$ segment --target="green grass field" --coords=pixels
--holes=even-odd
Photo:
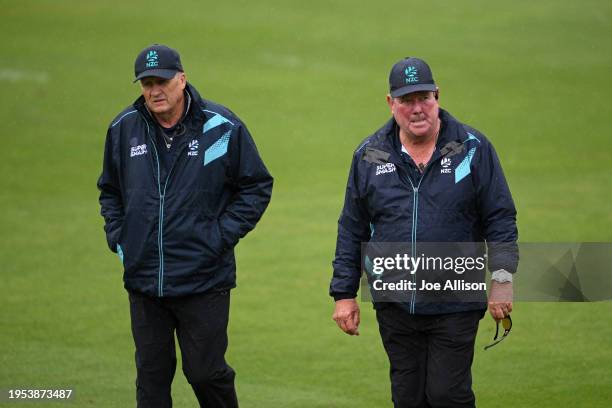
[[[247,123],[276,182],[271,205],[258,227],[237,247],[238,287],[233,293],[228,359],[237,372],[237,389],[243,407],[391,407],[387,362],[370,305],[363,304],[362,336],[354,339],[339,332],[331,318],[333,303],[327,295],[336,230],[351,153],[360,141],[390,116],[385,103],[388,70],[395,61],[410,54],[429,61],[441,90],[441,106],[489,136],[499,153],[518,208],[521,242],[612,241],[611,132],[612,3],[603,0],[490,2],[320,1],[153,2],[4,1],[0,2],[0,108],[2,123],[0,157],[0,279],[0,388],[67,387],[75,389],[74,407],[134,407],[135,372],[126,293],[122,287],[120,261],[106,247],[95,184],[100,171],[105,131],[112,117],[138,96],[139,86],[131,83],[134,57],[141,48],[158,41],[179,49],[190,81],[207,97],[230,107]],[[473,368],[474,384],[479,407],[609,407],[612,396],[612,303],[516,303],[511,337],[487,353],[481,349],[493,337],[494,323],[488,316],[481,322]],[[193,406],[197,403],[179,368],[172,393],[177,407]]]

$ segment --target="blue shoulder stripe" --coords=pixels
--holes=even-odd
[[[469,141],[470,140],[476,140],[479,144],[480,142],[481,141],[472,134],[473,133],[468,132],[467,131],[468,138],[462,143],[465,143]]]
[[[471,148],[463,160],[455,169],[455,184],[457,184],[471,173],[471,162],[473,158],[476,151],[476,146]],[[480,145],[481,141],[471,133],[466,131],[468,138],[461,143],[465,144],[471,140],[476,140]]]
[[[229,140],[231,133],[231,129],[224,134],[204,152],[204,160],[203,165],[205,166],[217,159],[223,156],[227,153]]]
[[[128,112],[121,116],[117,121],[112,124],[111,123],[111,128],[115,126],[121,122],[122,120],[122,119],[131,114],[137,112],[137,110],[133,110],[133,111]]]
[[[471,171],[471,162],[476,150],[475,146],[468,151],[468,153],[461,163],[457,167],[455,170],[455,184],[456,184],[463,179],[469,175]]]
[[[203,133],[205,133],[214,128],[224,123],[228,123],[232,125],[232,126],[235,124],[220,114],[219,113],[208,110],[202,109],[202,111],[207,112],[214,114],[213,118],[212,116],[208,121],[206,121],[203,127]]]

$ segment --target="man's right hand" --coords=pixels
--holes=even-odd
[[[360,323],[360,309],[356,299],[342,299],[335,302],[335,310],[332,317],[333,319],[341,330],[350,335],[359,335],[358,327]]]

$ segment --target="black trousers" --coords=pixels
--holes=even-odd
[[[229,292],[219,292],[193,295],[177,298],[154,298],[131,292],[129,296],[132,333],[136,348],[135,352],[137,372],[136,386],[137,390],[137,406],[141,408],[172,407],[171,384],[176,370],[175,331],[181,351],[183,372],[193,389],[201,407],[221,408],[238,406],[234,383],[235,372],[226,362],[224,357],[228,343],[227,333],[230,299]]]
[[[484,310],[435,315],[411,315],[399,305],[388,303],[376,311],[381,337],[390,362],[390,372],[393,404],[397,408],[417,407],[421,408],[464,407],[475,408],[475,397],[472,389],[471,368],[474,352],[474,344],[479,321],[484,315]]]

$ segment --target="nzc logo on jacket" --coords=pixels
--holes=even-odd
[[[440,163],[442,168],[441,168],[440,172],[443,174],[448,174],[452,173],[452,169],[450,167],[452,163],[452,161],[450,158],[444,157],[441,161]]]
[[[187,155],[190,156],[197,156],[198,154],[199,144],[197,139],[195,139],[191,141],[188,146],[188,150]]]

